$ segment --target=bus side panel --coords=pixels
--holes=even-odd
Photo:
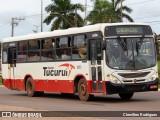
[[[4,83],[3,83],[5,87],[7,87],[9,89],[13,89],[13,87],[10,87],[14,84],[16,84],[16,90],[23,90],[21,91],[25,90],[24,83],[24,81],[23,80],[15,79],[16,80],[12,79],[4,79]]]
[[[59,81],[55,80],[34,80],[35,88],[36,91],[42,91],[51,92],[55,92],[70,93],[74,93],[74,89],[73,85],[74,87],[72,80],[71,83],[68,79],[67,81],[65,80],[57,80]]]
[[[61,70],[62,71],[62,75],[60,72],[60,74],[56,76],[56,79],[59,84],[60,88],[56,88],[58,89],[62,91],[62,92],[66,92],[66,91],[70,93],[71,91],[73,94],[74,90],[74,81],[76,77],[76,76],[80,76],[84,78],[84,81],[85,79],[87,83],[89,83],[90,78],[89,75],[90,75],[89,72],[89,62],[85,61],[86,62],[82,61],[65,61],[63,62],[57,62],[55,65],[55,66],[57,70]],[[90,84],[88,84],[88,87],[89,89]]]
[[[36,91],[54,92],[69,93],[74,93],[74,80],[77,75],[81,75],[85,77],[86,82],[91,83],[87,80],[90,80],[89,75],[89,69],[88,64],[87,62],[82,64],[80,63],[83,61],[67,61],[65,62],[55,62],[33,63],[25,63],[17,64],[16,74],[16,78],[18,78],[17,82],[16,82],[18,89],[23,90],[24,90],[24,80],[22,80],[27,74],[31,76],[34,82]],[[88,84],[88,88],[89,94],[91,91],[91,84]],[[86,75],[87,73],[87,77]]]
[[[9,88],[10,90],[11,88],[11,83],[10,74],[8,68],[8,64],[2,64],[2,69],[3,67],[2,71],[2,75],[3,81],[5,83],[3,83],[5,87]]]
[[[35,90],[38,91],[46,91],[46,87],[47,81],[45,80],[35,80],[34,78]]]
[[[18,79],[14,80],[17,81],[15,83],[17,87],[17,90],[25,90],[24,81],[23,79]]]
[[[54,92],[69,93],[74,93],[74,88],[73,81],[70,82],[69,80],[65,81],[67,80],[57,80],[59,81],[55,80],[57,81],[49,81],[47,85],[47,90],[46,91],[50,92]]]
[[[11,80],[9,79],[4,79],[3,83],[6,88],[11,89]]]

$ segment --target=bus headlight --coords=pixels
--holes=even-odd
[[[115,76],[111,75],[110,74],[110,78],[111,82],[116,83],[121,83]]]
[[[158,73],[156,71],[151,77],[151,81],[156,80],[154,79],[158,78]]]

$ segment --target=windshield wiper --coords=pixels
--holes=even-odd
[[[123,40],[120,38],[118,38],[118,41],[124,51],[127,51],[127,45],[124,40]]]
[[[137,56],[139,54],[138,50],[140,49],[143,43],[143,40],[145,39],[141,38],[139,39],[141,40],[137,40],[136,43],[136,48]]]

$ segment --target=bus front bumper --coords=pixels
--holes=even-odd
[[[149,82],[142,83],[126,84],[115,84],[109,81],[106,82],[106,93],[109,94],[124,93],[134,92],[138,92],[153,91],[158,91],[158,77],[156,80]]]

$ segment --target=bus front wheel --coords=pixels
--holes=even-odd
[[[33,97],[37,95],[37,91],[36,93],[34,85],[32,78],[30,76],[27,80],[26,85],[26,90],[27,94],[29,97]]]
[[[119,93],[119,97],[120,95],[121,99],[126,100],[128,100],[132,98],[134,93]]]
[[[88,93],[87,88],[87,84],[85,80],[82,78],[81,78],[78,83],[78,93],[80,100],[84,101],[88,101],[92,99],[91,98],[94,96],[89,94]]]

